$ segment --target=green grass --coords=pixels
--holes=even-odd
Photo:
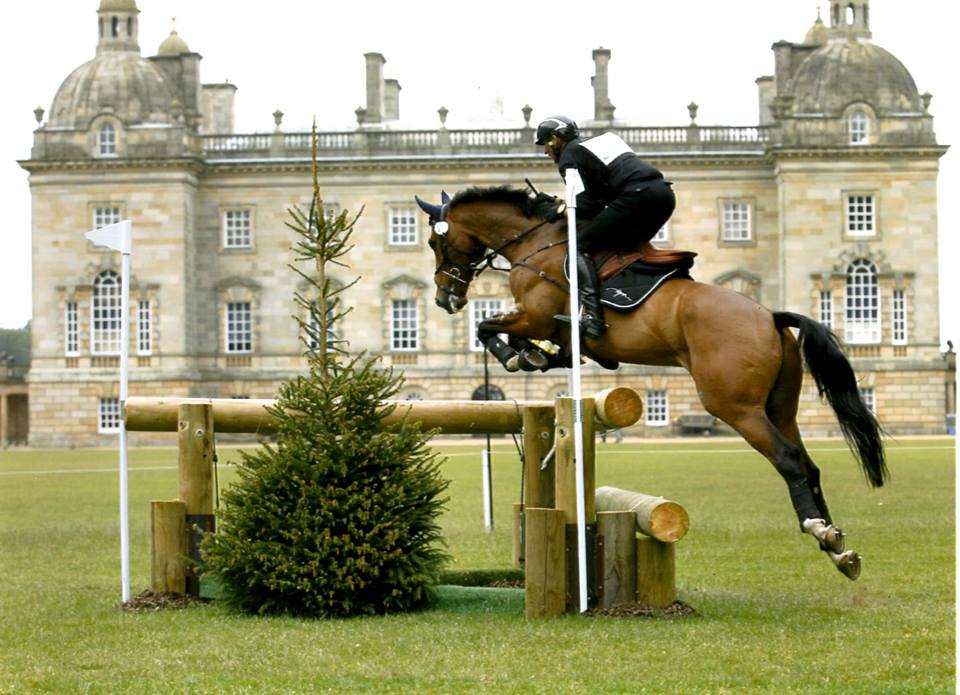
[[[677,549],[679,597],[696,608],[701,616],[678,619],[569,617],[527,621],[522,615],[522,593],[443,590],[441,608],[417,614],[323,621],[238,616],[217,605],[139,615],[120,611],[116,454],[112,451],[0,452],[0,692],[107,693],[298,693],[302,692],[549,693],[922,693],[955,691],[955,532],[953,439],[895,441],[888,446],[893,483],[877,492],[869,490],[841,441],[812,442],[834,518],[848,533],[848,544],[864,556],[863,576],[855,583],[841,577],[811,539],[798,533],[785,487],[769,465],[738,441],[598,445],[598,482],[664,495],[683,503],[691,517],[691,531]],[[510,505],[519,497],[519,466],[514,448],[500,439],[494,459],[495,531],[483,533],[478,439],[461,445],[442,447],[451,500],[443,522],[455,570],[508,567],[511,546]],[[131,452],[130,499],[133,591],[146,589],[149,581],[148,502],[176,496],[175,450],[150,449]],[[222,462],[236,457],[236,450],[221,449]],[[220,483],[229,482],[235,471],[223,468]]]

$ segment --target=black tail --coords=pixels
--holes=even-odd
[[[825,396],[835,412],[846,441],[859,461],[864,474],[871,486],[882,487],[888,475],[881,435],[881,429],[875,417],[862,401],[853,369],[843,351],[836,335],[825,326],[805,316],[788,312],[774,312],[774,322],[779,331],[789,327],[799,328],[799,342],[803,356],[817,386],[821,397]]]

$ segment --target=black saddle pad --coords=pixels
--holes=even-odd
[[[690,278],[689,270],[693,264],[693,259],[687,259],[671,267],[649,265],[641,261],[637,261],[603,284],[601,288],[600,299],[604,306],[620,311],[629,311],[638,307],[668,280],[676,278]]]

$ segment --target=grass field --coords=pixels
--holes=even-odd
[[[825,491],[835,519],[848,533],[848,544],[864,556],[863,576],[855,583],[841,577],[811,539],[798,533],[785,487],[769,465],[739,441],[598,444],[598,485],[615,485],[670,497],[684,504],[691,517],[691,531],[677,549],[679,597],[698,610],[699,616],[674,619],[567,617],[536,621],[525,620],[517,593],[491,592],[489,600],[449,601],[420,614],[322,621],[237,616],[217,604],[145,614],[121,612],[115,451],[0,452],[0,693],[305,693],[309,692],[464,693],[955,693],[955,570],[954,443],[953,439],[891,441],[887,447],[893,483],[877,492],[868,489],[842,441],[818,441],[809,445],[824,474]],[[519,464],[511,443],[500,439],[494,456],[495,532],[483,533],[478,439],[459,445],[441,447],[451,500],[443,522],[455,569],[508,567],[511,552],[510,506],[519,496]],[[133,592],[148,588],[148,502],[176,496],[175,450],[151,449],[131,452],[130,498]],[[236,457],[236,450],[220,449],[222,463]],[[233,478],[232,468],[220,470],[221,485]]]

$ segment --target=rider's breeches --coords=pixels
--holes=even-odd
[[[577,232],[578,250],[583,252],[605,247],[622,248],[632,248],[650,240],[670,217],[676,207],[676,198],[669,182],[660,179],[635,185],[635,190],[627,191],[616,198],[586,226]]]

